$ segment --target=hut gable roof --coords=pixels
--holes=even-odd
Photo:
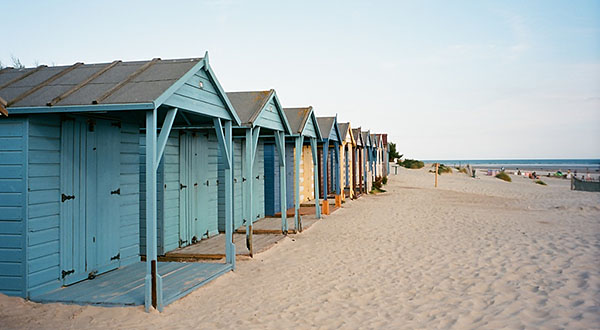
[[[362,139],[363,137],[363,142],[365,146],[370,147],[372,146],[371,140],[370,133],[369,131],[361,131]]]
[[[359,146],[363,146],[364,144],[361,132],[361,128],[359,127],[360,128],[352,129],[352,131],[353,137],[356,142],[356,145]]]
[[[312,106],[307,107],[291,108],[284,108],[284,112],[290,125],[291,130],[293,135],[305,133],[306,126],[312,124],[314,128],[314,134],[318,140],[322,139],[320,132],[319,126],[313,110]]]
[[[274,90],[272,89],[267,91],[256,91],[228,92],[227,95],[233,106],[239,116],[241,121],[241,125],[250,126],[261,126],[272,129],[285,131],[287,134],[291,134],[291,128],[284,112]]]
[[[337,117],[317,117],[317,119],[320,130],[321,135],[323,139],[330,139],[333,135],[337,141],[341,143],[342,139],[337,122]]]
[[[348,139],[351,141],[352,145],[356,145],[356,142],[352,133],[351,129],[350,122],[345,122],[347,123],[338,123],[339,130],[341,134],[342,138],[342,141],[346,141]]]
[[[74,111],[127,110],[135,108],[151,109],[159,106],[187,83],[203,68],[217,105],[230,118],[237,122],[237,116],[208,64],[208,54],[203,58],[194,58],[162,60],[158,58],[144,61],[115,61],[108,63],[85,64],[76,62],[74,65],[49,67],[43,66],[21,69],[7,68],[0,71],[0,98],[4,99],[9,113],[63,112],[67,109]],[[193,111],[198,109],[186,109]]]

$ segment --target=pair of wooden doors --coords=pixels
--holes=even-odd
[[[102,120],[79,118],[63,119],[61,127],[60,195],[60,222],[61,281],[65,286],[88,278],[92,279],[98,274],[117,268],[120,260],[120,237],[119,233],[120,219],[120,123]]]
[[[216,182],[210,182],[208,176],[208,146],[209,142],[207,133],[182,131],[180,135],[179,170],[180,187],[179,188],[179,246],[182,247],[195,243],[203,238],[209,236],[209,224],[210,218],[207,216],[209,195],[208,186]]]

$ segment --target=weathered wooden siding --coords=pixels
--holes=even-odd
[[[300,182],[301,203],[307,201],[314,200],[314,168],[312,155],[312,151],[310,146],[304,145],[303,147],[301,163]]]
[[[61,124],[60,117],[56,115],[48,115],[46,116],[31,116],[29,120],[28,171],[28,232],[27,244],[28,256],[27,261],[28,265],[27,284],[28,295],[34,295],[38,292],[43,292],[60,286],[60,257],[59,253],[60,241],[60,230],[59,226],[60,210],[60,164]]]
[[[312,118],[309,118],[305,126],[303,134],[305,137],[306,138],[315,138],[317,137],[316,132],[316,127]]]
[[[254,125],[275,130],[281,131],[285,130],[279,113],[275,103],[273,97],[267,104],[265,108],[255,122]]]
[[[200,69],[196,74],[164,102],[165,105],[181,108],[202,111],[204,114],[230,120],[231,116],[225,107],[216,87],[208,76],[204,69]],[[202,88],[199,87],[202,81]]]
[[[140,231],[139,232],[140,214],[139,209],[140,197],[140,192],[139,141],[139,126],[136,124],[126,123],[122,123],[121,134],[121,142],[120,189],[121,189],[120,200],[120,267],[139,261]]]
[[[264,158],[264,141],[259,138],[253,170],[253,178],[254,182],[253,187],[253,212],[256,216],[254,221],[265,217],[265,203],[264,201],[265,197],[264,192],[265,176],[264,165],[265,167]]]
[[[233,186],[234,201],[241,201],[243,194],[242,190],[243,178],[242,168],[243,146],[243,140],[237,139],[233,141],[233,181],[234,179]],[[218,217],[218,228],[219,232],[225,232],[225,184],[219,184],[218,194],[219,194],[218,206],[219,210]],[[233,202],[233,217],[234,225],[236,228],[242,225],[243,221],[243,210],[241,202]],[[225,178],[224,173],[224,166],[222,160],[219,158],[219,183],[224,182]]]
[[[9,295],[26,297],[26,225],[25,221],[27,212],[26,203],[27,198],[26,191],[27,165],[27,129],[28,121],[26,117],[0,118],[0,214],[3,214],[0,218],[0,292]]]

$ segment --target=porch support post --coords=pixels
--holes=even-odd
[[[323,202],[323,214],[330,215],[329,209],[328,194],[328,181],[330,173],[328,169],[329,147],[329,139],[324,139],[323,150],[323,193],[324,197]],[[334,184],[333,178],[331,178],[332,184]],[[333,175],[333,173],[330,174]]]
[[[335,162],[333,162],[337,165],[335,167],[335,171],[336,181],[335,179],[336,184],[335,186],[336,190],[336,194],[339,195],[341,194],[341,173],[340,163],[341,165],[340,156],[340,146],[339,142],[335,142],[334,145],[335,146],[334,151]]]
[[[363,174],[364,184],[364,193],[367,194],[368,192],[368,175],[367,171],[368,153],[368,147],[364,147],[363,150],[363,168],[364,176]]]
[[[294,211],[295,222],[295,226],[296,232],[301,232],[302,228],[301,223],[299,211],[300,205],[300,163],[303,152],[302,152],[304,136],[301,135],[295,138],[295,149],[294,172],[294,194],[295,200],[294,205],[295,213]]]
[[[253,203],[252,197],[253,187],[253,162],[254,154],[253,147],[252,128],[246,129],[245,146],[245,158],[246,168],[245,166],[246,189],[244,196],[247,205],[246,210],[246,245],[251,258],[253,255],[253,246],[252,242],[253,228],[253,209],[252,211]]]
[[[287,218],[287,208],[286,173],[285,150],[285,133],[277,131],[275,133],[275,140],[278,153],[279,157],[279,161],[280,195],[281,221],[282,220],[281,228],[284,235],[287,235],[288,231]]]
[[[225,246],[226,256],[226,263],[231,264],[233,269],[235,269],[235,246],[233,243],[233,221],[232,217],[233,207],[233,191],[232,187],[233,183],[232,170],[233,172],[232,155],[232,125],[230,120],[225,121],[224,129],[220,118],[215,118],[213,121],[222,153],[222,160],[225,166],[224,172],[225,182],[225,228],[226,242]]]
[[[319,170],[318,172],[319,167],[318,164],[319,164],[317,148],[317,143],[316,138],[311,138],[310,140],[312,155],[313,164],[314,180],[314,192],[315,204],[316,218],[319,219],[321,218],[321,211],[319,199]]]
[[[157,109],[146,111],[146,220],[146,264],[145,289],[145,308],[148,312],[151,306],[161,311],[163,307],[162,300],[162,279],[157,270],[157,207],[156,203],[157,195],[157,175],[156,171],[157,165],[157,139],[156,135],[157,127]]]

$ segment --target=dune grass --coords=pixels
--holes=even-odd
[[[507,173],[503,172],[499,172],[495,177],[502,180],[509,182],[512,182],[512,180],[510,176]]]

